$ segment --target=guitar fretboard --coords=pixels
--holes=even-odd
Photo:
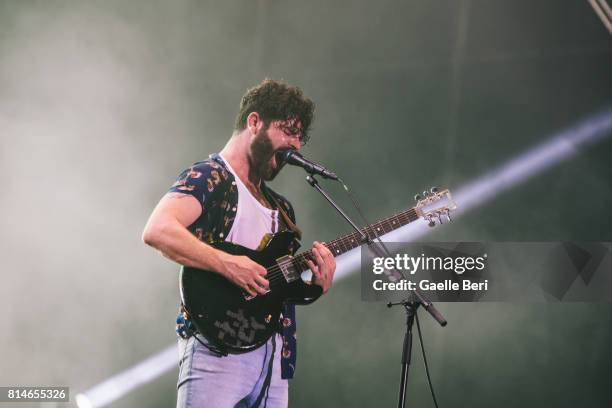
[[[400,213],[381,220],[366,227],[359,230],[366,235],[372,240],[418,219],[419,217],[413,207]],[[355,232],[337,238],[330,242],[325,243],[325,245],[335,257],[340,255],[363,244],[362,239],[362,234]],[[307,260],[313,260],[312,250],[308,250],[299,254],[294,257],[294,264],[300,269],[299,273],[309,269],[307,264]]]

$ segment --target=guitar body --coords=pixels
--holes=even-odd
[[[267,278],[270,282],[270,291],[264,295],[259,295],[250,299],[243,290],[215,272],[186,267],[181,268],[180,281],[181,297],[190,319],[199,333],[203,335],[213,347],[222,353],[244,353],[260,347],[279,329],[279,318],[284,303],[307,304],[317,299],[323,291],[319,286],[306,284],[300,277],[294,258],[290,256],[288,248],[294,238],[294,233],[286,231],[275,235],[263,250],[257,251],[226,242],[212,243],[213,247],[233,255],[244,255],[268,269]]]

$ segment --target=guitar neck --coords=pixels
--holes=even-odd
[[[369,239],[373,240],[379,236],[385,234],[419,219],[415,209],[411,208],[400,213],[381,220],[368,227],[360,229],[361,233],[365,234]],[[360,233],[355,232],[342,236],[324,244],[329,249],[332,254],[336,257],[363,244]],[[294,264],[300,269],[299,273],[309,269],[306,261],[314,259],[310,250],[298,254],[294,258]]]

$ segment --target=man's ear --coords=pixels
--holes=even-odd
[[[247,126],[251,132],[252,133],[256,135],[263,125],[263,123],[258,113],[256,112],[251,112],[247,117]]]

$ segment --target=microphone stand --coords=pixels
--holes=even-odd
[[[399,302],[390,302],[386,305],[390,308],[393,306],[400,305],[404,306],[406,314],[406,332],[404,338],[403,348],[401,362],[402,367],[399,393],[398,408],[404,408],[406,399],[406,390],[407,386],[412,347],[412,329],[418,306],[423,306],[428,313],[443,327],[447,324],[446,320],[429,300],[416,289],[412,291],[410,297]],[[375,254],[380,255],[382,251],[379,246],[375,246],[368,234],[364,233],[334,201],[320,185],[312,173],[306,177],[306,181],[321,194],[336,211],[360,234],[362,243],[367,245]],[[384,244],[382,246],[389,257],[390,255]]]
[[[315,179],[313,174],[310,174],[306,177],[306,181],[322,195],[351,226],[361,235],[361,242],[370,245],[372,242],[368,235],[363,232],[334,201],[322,188],[319,184],[317,179]]]

